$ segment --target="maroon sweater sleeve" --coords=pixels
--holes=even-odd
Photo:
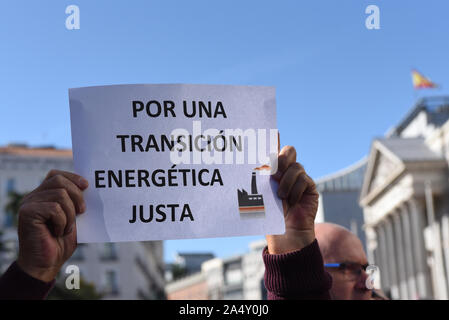
[[[263,252],[263,258],[265,265],[265,272],[264,279],[268,294],[268,300],[301,299],[317,300],[330,299],[329,291],[332,285],[332,277],[325,271],[322,257],[319,248],[317,240],[314,240],[314,242],[300,250],[284,254],[269,254],[266,246]]]
[[[15,261],[0,278],[0,299],[5,300],[40,300],[45,299],[50,291],[54,287],[55,280],[47,283],[37,279],[27,274],[18,265]]]

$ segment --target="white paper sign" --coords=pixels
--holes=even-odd
[[[69,89],[73,155],[75,172],[89,180],[89,187],[84,193],[87,209],[85,213],[77,218],[78,242],[113,242],[276,234],[285,233],[285,228],[281,202],[276,195],[277,185],[270,177],[270,168],[275,172],[278,146],[276,118],[275,90],[271,87],[245,86],[164,84],[160,85],[117,85]]]

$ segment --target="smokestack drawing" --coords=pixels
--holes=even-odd
[[[256,178],[256,172],[254,172],[253,171],[252,176],[251,193],[255,195],[259,193],[257,191]]]
[[[244,189],[240,190],[238,189],[238,199],[240,218],[258,217],[265,217],[265,209],[263,199],[263,194],[258,194],[256,182],[256,172],[252,172],[251,187],[251,194],[248,194]]]

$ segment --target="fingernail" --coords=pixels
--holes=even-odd
[[[68,228],[67,234],[69,234],[73,231],[74,227],[74,224],[72,224],[69,229]]]
[[[86,179],[82,178],[80,178],[79,183],[80,188],[84,189],[88,187],[88,181]]]
[[[86,204],[83,202],[80,207],[80,213],[84,213],[86,209]]]

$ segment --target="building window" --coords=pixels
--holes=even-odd
[[[6,195],[10,194],[8,193],[14,191],[15,191],[15,179],[11,178],[7,180],[6,187]]]
[[[230,285],[237,284],[239,284],[243,282],[243,275],[241,270],[239,269],[230,269],[232,270],[227,270],[226,275],[226,283]]]
[[[119,291],[118,288],[117,274],[116,271],[112,270],[108,270],[105,274],[104,283],[104,293],[106,294],[113,295],[117,295]]]
[[[105,243],[103,247],[103,250],[101,254],[101,260],[116,260],[117,258],[117,252],[116,248],[115,243]]]

